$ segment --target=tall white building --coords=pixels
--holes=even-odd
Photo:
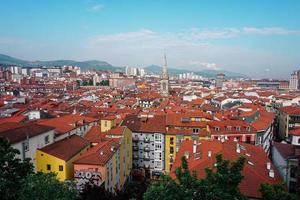
[[[300,75],[300,70],[296,71],[295,71],[290,75],[289,88],[291,90],[297,90],[299,89]]]

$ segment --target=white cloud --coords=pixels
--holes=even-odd
[[[197,61],[190,61],[189,64],[195,66],[207,69],[214,70],[219,70],[219,68],[218,68],[216,63],[212,63]]]
[[[102,4],[98,4],[94,5],[88,9],[88,11],[93,12],[97,12],[103,9],[104,7],[104,5]]]
[[[253,34],[270,35],[285,35],[296,34],[300,34],[300,30],[292,30],[279,27],[267,27],[263,28],[249,27],[245,27],[244,26],[243,31],[248,34]]]

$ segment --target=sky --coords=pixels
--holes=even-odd
[[[145,67],[153,64],[158,65],[163,65],[163,53],[166,51],[169,66],[175,68],[181,68],[193,70],[212,69],[239,72],[254,78],[282,78],[287,79],[292,71],[300,68],[300,0],[154,0],[25,0],[1,0],[0,9],[0,53],[27,60],[50,60],[63,59],[86,60],[95,59],[105,61],[117,66]]]

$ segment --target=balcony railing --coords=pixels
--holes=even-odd
[[[149,156],[145,156],[144,159],[146,161],[150,161],[150,157]]]
[[[144,141],[146,143],[150,143],[150,138],[145,138]]]
[[[144,150],[145,152],[149,152],[150,151],[150,147],[145,147]]]

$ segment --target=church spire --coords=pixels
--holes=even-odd
[[[162,73],[162,79],[168,79],[167,63],[167,61],[166,53],[164,50],[164,63]]]
[[[168,96],[169,94],[169,80],[167,68],[167,62],[166,53],[164,50],[164,64],[162,69],[161,82],[160,92],[162,96]]]

